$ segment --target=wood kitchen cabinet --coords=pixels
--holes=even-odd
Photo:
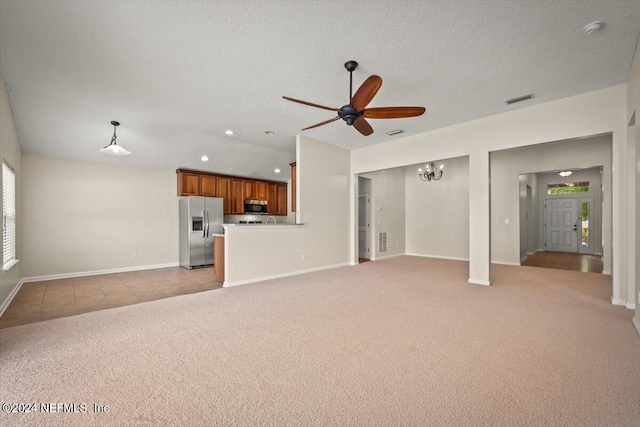
[[[250,180],[244,180],[243,183],[243,195],[244,199],[252,199],[255,197],[254,194],[255,182]]]
[[[179,193],[186,196],[191,195],[200,195],[200,175],[194,173],[190,173],[180,172],[178,175],[178,181]]]
[[[277,184],[277,198],[276,215],[287,215],[287,184]]]
[[[288,191],[288,184],[284,182],[272,181],[266,181],[192,170],[176,169],[178,181],[178,196],[197,196],[218,197],[223,199],[223,208],[224,214],[244,214],[244,200],[249,198],[268,201],[268,215],[287,215],[288,211],[287,203]],[[292,163],[292,185],[295,185],[295,163]],[[295,189],[293,193],[295,198]]]
[[[253,197],[260,200],[266,200],[267,196],[266,193],[267,183],[263,181],[256,181],[254,184],[254,193]]]
[[[237,179],[233,179],[231,185],[231,214],[244,214],[244,203],[243,184],[243,180]]]
[[[290,163],[291,171],[291,212],[297,212],[297,198],[296,194],[297,190],[297,166],[296,162],[292,162],[294,163]]]
[[[216,197],[217,193],[216,182],[216,177],[208,175],[200,175],[200,195],[210,197]]]
[[[217,197],[223,198],[223,214],[231,214],[231,178],[217,177]]]
[[[267,191],[266,198],[268,205],[268,215],[277,215],[278,210],[277,205],[278,200],[277,197],[277,184],[273,183],[267,183]]]

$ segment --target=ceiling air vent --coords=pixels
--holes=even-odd
[[[395,129],[397,130],[393,130],[385,133],[388,135],[391,136],[399,134],[404,133],[404,130],[400,129]]]
[[[532,93],[525,95],[506,100],[505,103],[505,104],[509,105],[515,103],[531,99],[534,97],[534,94]]]

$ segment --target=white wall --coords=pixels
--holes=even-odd
[[[405,253],[405,174],[403,169],[397,168],[360,175],[371,180],[371,198],[372,214],[370,219],[372,226],[372,239],[371,243],[374,255],[373,259]],[[382,252],[379,250],[378,233],[387,232],[387,250]]]
[[[552,198],[563,198],[568,195],[547,195],[547,189],[549,184],[572,182],[589,182],[590,185],[589,192],[576,194],[575,197],[592,197],[591,242],[594,254],[603,254],[603,207],[602,174],[599,168],[591,168],[583,170],[574,170],[572,174],[568,177],[563,178],[556,173],[542,173],[538,174],[538,192],[539,196],[538,211],[538,241],[541,243],[539,248],[544,250],[545,238],[544,234],[545,214],[545,200]],[[611,224],[607,224],[607,235],[611,234]],[[606,209],[610,211],[610,204]],[[610,203],[610,197],[606,198]],[[606,241],[611,241],[608,237]]]
[[[20,261],[7,271],[0,270],[0,313],[2,312],[9,297],[21,280],[23,276],[24,259],[23,254],[23,232],[24,224],[23,219],[22,196],[22,188],[23,184],[22,173],[22,153],[19,142],[8,94],[4,80],[0,77],[0,155],[1,159],[7,162],[14,170],[16,177],[16,258]],[[0,188],[2,188],[2,176],[0,172]],[[2,203],[0,203],[0,215],[2,212]],[[4,264],[4,259],[0,264]]]
[[[504,213],[491,213],[489,199],[490,190],[488,152],[543,143],[611,133],[613,142],[612,169],[612,219],[613,235],[612,242],[614,258],[613,299],[626,300],[626,269],[629,258],[626,249],[626,228],[628,213],[622,207],[623,191],[626,187],[626,98],[626,84],[600,90],[512,111],[506,105],[504,113],[355,150],[351,154],[351,173],[355,174],[415,164],[437,158],[450,158],[469,155],[470,175],[469,181],[470,189],[469,197],[470,215],[469,235],[470,247],[469,280],[474,283],[488,284],[490,280],[489,257],[492,251],[499,250],[494,259],[502,259],[505,252],[516,254],[506,260],[516,262],[519,249],[518,244],[513,251],[508,245],[505,249],[504,242],[491,242],[491,215],[498,215],[504,222]],[[515,231],[516,238],[508,241],[518,241],[519,232]],[[518,183],[516,179],[516,201]]]
[[[538,203],[537,197],[538,193],[537,178],[536,174],[529,173],[519,175],[519,187],[520,209],[519,217],[520,221],[520,260],[524,259],[529,254],[533,253],[539,248],[538,243],[538,213],[537,209]],[[531,188],[531,202],[527,198],[527,188]]]
[[[51,158],[25,154],[23,158],[24,178],[23,194],[24,198],[24,275],[28,277],[174,263],[178,263],[178,198],[176,194],[176,174],[172,171],[149,170]],[[137,258],[132,258],[132,252],[137,252]]]
[[[349,235],[351,184],[349,172],[350,152],[338,147],[302,136],[297,136],[298,216],[303,225],[297,228],[257,228],[229,227],[225,239],[225,286],[251,282],[266,277],[285,275],[297,272],[347,264],[350,259],[350,239]]]
[[[405,173],[406,203],[406,238],[407,254],[414,255],[460,259],[469,259],[469,158],[465,156],[451,159],[434,161],[437,166],[444,165],[443,174],[441,180],[425,182],[418,178],[417,168],[426,168],[424,163],[409,166],[403,169]]]
[[[627,131],[629,136],[631,137],[629,143],[634,145],[635,151],[635,166],[633,160],[632,155],[629,155],[630,163],[629,172],[628,176],[630,185],[630,195],[635,191],[635,211],[631,203],[630,215],[635,217],[634,225],[635,227],[633,235],[635,241],[630,241],[627,249],[631,252],[631,259],[635,259],[634,265],[629,265],[629,289],[633,291],[633,297],[628,299],[627,304],[635,304],[635,322],[640,334],[640,237],[637,235],[640,234],[640,40],[637,46],[628,79],[626,99],[627,104],[626,115],[626,124],[629,125]]]

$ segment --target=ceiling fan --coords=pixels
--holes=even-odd
[[[338,109],[304,101],[285,96],[282,97],[287,100],[323,109],[337,112],[337,116],[333,118],[317,124],[308,127],[301,130],[312,129],[330,123],[339,119],[343,119],[349,126],[354,126],[362,135],[367,136],[373,133],[373,129],[366,119],[389,119],[421,116],[425,111],[425,107],[410,107],[406,106],[388,107],[366,108],[381,87],[382,83],[381,77],[374,75],[370,76],[359,88],[353,96],[352,93],[352,74],[359,64],[355,61],[347,61],[344,65],[347,70],[350,74],[350,102]]]

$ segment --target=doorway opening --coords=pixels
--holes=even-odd
[[[603,245],[603,171],[601,166],[586,168],[574,169],[566,176],[558,171],[542,172],[520,175],[521,213],[521,265],[602,273],[603,269],[602,251]]]
[[[357,216],[358,220],[358,256],[359,262],[364,262],[369,261],[372,259],[371,216],[371,179],[360,177],[358,177],[358,212]]]

